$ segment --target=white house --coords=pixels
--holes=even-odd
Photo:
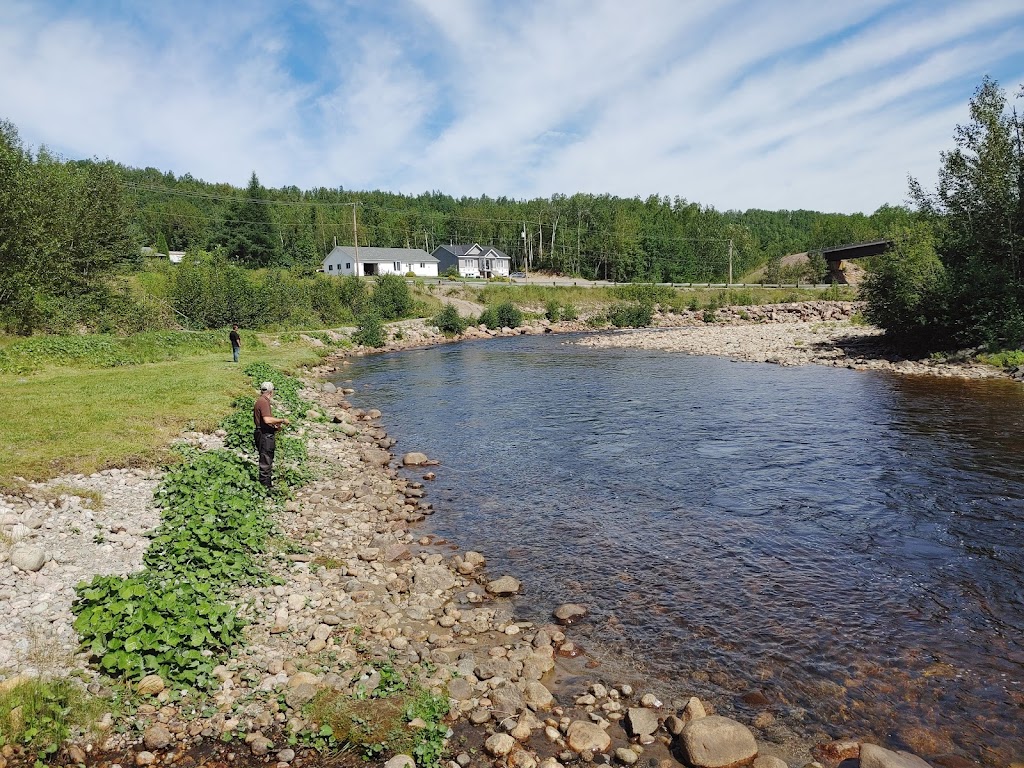
[[[496,248],[489,246],[482,246],[475,243],[462,245],[442,245],[435,249],[432,255],[437,258],[439,270],[443,272],[455,267],[461,277],[487,278],[494,277],[509,277],[511,270],[511,258]]]
[[[352,246],[336,246],[323,260],[322,271],[328,275],[344,276],[349,275],[369,276],[385,274],[405,275],[411,272],[418,277],[438,277],[438,259],[421,249],[368,247],[359,247],[358,251]]]

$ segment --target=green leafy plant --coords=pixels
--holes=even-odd
[[[29,758],[34,758],[37,765],[46,765],[66,741],[77,736],[98,733],[97,724],[103,714],[116,706],[116,702],[91,695],[75,679],[30,679],[0,693],[0,746],[19,746],[25,749]]]
[[[647,327],[651,325],[653,312],[651,305],[640,303],[632,304],[619,304],[612,307],[608,312],[608,320],[616,327]]]
[[[469,324],[468,320],[460,316],[454,305],[446,304],[432,322],[441,332],[447,335],[458,335],[465,331]]]
[[[352,337],[354,342],[363,346],[375,348],[380,348],[385,346],[387,342],[387,334],[380,316],[374,312],[369,311],[360,316],[356,333]]]

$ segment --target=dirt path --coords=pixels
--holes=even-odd
[[[454,306],[460,315],[477,317],[485,310],[485,306],[474,302],[448,295],[445,293],[438,293],[438,299],[444,304]]]

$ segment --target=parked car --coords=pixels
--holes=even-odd
[[[514,272],[510,274],[510,278],[525,278],[526,274],[523,272]]]

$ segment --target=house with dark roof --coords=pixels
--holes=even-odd
[[[388,274],[406,275],[411,273],[418,277],[438,277],[438,259],[422,249],[369,247],[336,246],[323,260],[322,271],[328,275],[344,276],[348,275],[369,276]]]
[[[442,245],[435,249],[432,254],[437,259],[439,271],[443,273],[452,268],[456,268],[460,277],[486,278],[495,277],[509,277],[511,270],[511,258],[498,249],[491,246],[484,246],[474,243],[459,245]]]

